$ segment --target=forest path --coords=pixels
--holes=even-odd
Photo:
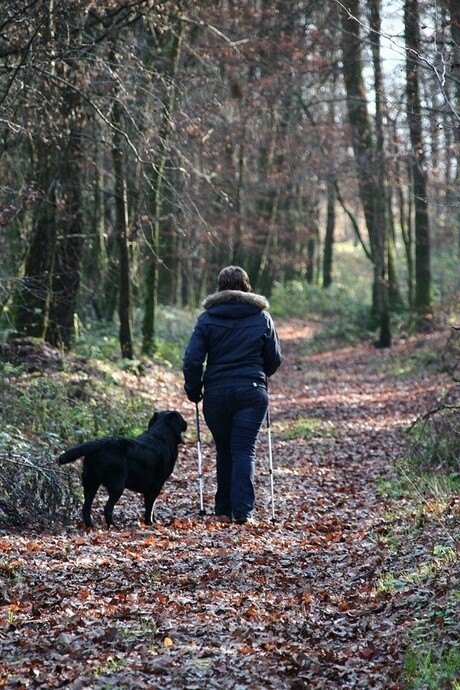
[[[0,598],[0,688],[182,689],[297,690],[304,688],[376,688],[397,690],[408,610],[397,599],[378,590],[379,573],[391,568],[391,554],[380,535],[385,535],[385,513],[392,508],[391,499],[381,499],[378,485],[391,474],[391,463],[402,454],[404,428],[436,398],[441,376],[422,371],[412,375],[401,368],[403,350],[431,349],[430,336],[384,351],[363,344],[305,357],[301,348],[316,326],[283,319],[277,324],[286,360],[270,383],[276,522],[271,524],[267,433],[261,430],[257,471],[258,521],[255,526],[220,526],[198,516],[198,488],[193,406],[184,401],[181,376],[171,371],[154,391],[156,406],[171,407],[174,399],[190,421],[189,441],[183,449],[174,474],[157,502],[157,524],[148,528],[137,523],[141,503],[127,492],[116,509],[120,527],[112,530],[97,529],[87,532],[76,526],[49,534],[29,532],[0,536],[3,587]],[[214,464],[209,432],[202,429],[206,508],[211,511],[214,489]],[[94,511],[99,525],[101,519],[99,502]],[[150,383],[144,380],[141,395]]]

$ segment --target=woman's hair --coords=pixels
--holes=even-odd
[[[248,274],[240,266],[228,266],[221,270],[218,276],[217,287],[218,285],[218,291],[229,290],[237,290],[245,292],[252,292],[252,288],[250,282]]]

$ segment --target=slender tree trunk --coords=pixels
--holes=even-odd
[[[383,123],[382,104],[384,89],[381,66],[380,49],[381,22],[380,15],[380,0],[368,0],[370,14],[371,38],[371,47],[374,77],[376,146],[375,161],[377,168],[377,178],[379,190],[374,200],[375,207],[376,263],[376,276],[381,285],[378,289],[378,308],[380,323],[380,335],[377,343],[378,347],[389,347],[391,343],[391,334],[388,265],[388,221],[386,212],[387,188],[387,180]]]
[[[406,190],[412,187],[410,166],[408,166],[405,154],[401,152],[398,143],[397,121],[389,119],[391,127],[392,145],[391,150],[394,161],[394,185],[396,212],[399,225],[404,246],[407,275],[407,301],[411,310],[413,306],[414,271],[413,266],[413,235],[411,217],[411,195],[406,195]]]
[[[66,87],[63,96],[63,121],[69,123],[66,146],[61,149],[61,158],[59,172],[59,193],[56,200],[59,211],[60,237],[57,243],[53,268],[49,314],[45,335],[46,340],[52,344],[70,349],[74,335],[78,293],[80,285],[80,274],[83,246],[82,204],[81,174],[83,157],[82,144],[82,121],[80,97],[72,87]]]
[[[278,183],[275,188],[268,188],[264,185],[261,192],[257,197],[256,204],[258,219],[263,232],[258,246],[254,247],[252,255],[248,256],[247,264],[251,282],[255,289],[269,295],[274,278],[273,261],[274,250],[277,239],[277,219],[279,208],[281,187]],[[275,173],[277,164],[276,158],[278,153],[278,163],[282,157],[280,143],[286,124],[283,120],[280,104],[276,100],[271,109],[271,124],[268,134],[268,141],[266,146],[260,148],[258,155],[258,175],[261,180],[268,180]]]
[[[336,173],[334,171],[326,177],[327,193],[327,212],[326,231],[323,258],[323,287],[329,287],[332,281],[332,262],[335,226],[335,201],[338,201],[343,210],[351,222],[356,239],[360,244],[367,258],[373,262],[371,250],[366,246],[361,233],[357,219],[346,205],[341,193]],[[308,118],[310,124],[314,129],[317,125],[316,120],[312,115],[308,106],[298,93],[297,96],[303,111]],[[319,145],[327,161],[329,154],[326,148],[319,138]],[[334,122],[334,108],[332,103],[330,106],[331,122]]]
[[[107,240],[107,268],[104,281],[103,290],[104,295],[103,316],[106,321],[110,323],[114,321],[115,314],[117,313],[117,307],[119,303],[119,281],[120,277],[118,251],[118,243],[114,231],[109,233]]]
[[[326,182],[327,186],[327,200],[326,227],[323,254],[323,287],[328,288],[332,283],[332,272],[333,254],[335,223],[335,208],[336,198],[335,187],[332,179],[327,178]]]
[[[170,67],[164,75],[167,82],[162,102],[162,120],[159,135],[159,145],[155,162],[152,166],[150,200],[150,205],[152,217],[152,225],[150,255],[147,267],[146,278],[146,292],[142,330],[143,340],[142,349],[145,354],[151,354],[155,349],[156,316],[158,295],[158,284],[159,266],[161,262],[161,219],[163,204],[163,186],[165,179],[165,166],[168,159],[170,138],[172,127],[172,117],[175,103],[176,91],[176,77],[179,64],[184,28],[184,23],[179,21],[174,34],[171,39],[169,63]]]
[[[306,244],[307,258],[306,269],[306,273],[305,277],[308,284],[313,284],[314,280],[315,259],[316,245],[315,236],[309,236]]]
[[[450,198],[452,199],[454,208],[452,210],[457,233],[457,249],[459,259],[460,257],[460,150],[460,3],[456,0],[448,0],[452,41],[452,49],[451,72],[454,78],[454,99],[453,134],[455,144],[456,158],[456,175],[454,189]]]
[[[308,218],[308,237],[306,245],[307,258],[306,269],[306,279],[309,284],[318,283],[318,263],[320,243],[319,230],[319,207],[316,199],[313,196],[312,201],[312,206],[307,210]]]
[[[114,126],[112,137],[112,153],[114,176],[114,184],[115,216],[114,229],[117,240],[119,252],[119,319],[120,325],[119,338],[122,357],[126,359],[133,359],[132,327],[131,322],[132,317],[130,268],[129,253],[129,230],[126,181],[123,167],[123,148],[121,132],[122,122],[120,105],[115,91],[112,109],[112,122]]]
[[[267,226],[264,246],[261,254],[257,273],[254,282],[254,286],[263,293],[269,295],[272,289],[274,277],[273,266],[273,257],[277,255],[278,239],[278,227],[277,220],[279,207],[281,188],[278,186],[269,202],[270,208],[270,214],[267,220]]]
[[[81,95],[79,90],[80,64],[73,56],[81,48],[83,13],[79,3],[70,5],[56,4],[50,14],[50,48],[54,58],[51,68],[56,77],[56,110],[52,115],[58,118],[59,127],[53,122],[51,127],[56,133],[50,145],[55,146],[58,165],[57,171],[56,202],[57,236],[51,281],[51,293],[45,337],[51,344],[69,349],[73,341],[79,289],[83,248],[83,225],[82,221],[83,205],[82,183],[83,153],[83,135],[84,119]]]
[[[389,302],[391,311],[399,310],[404,307],[404,302],[399,285],[396,257],[396,233],[394,219],[394,214],[392,196],[392,189],[389,187],[387,195],[386,204],[388,224],[388,246],[387,253],[389,297]]]
[[[386,240],[383,206],[380,202],[382,195],[379,185],[379,169],[371,121],[368,111],[363,74],[363,66],[361,54],[361,40],[359,34],[359,0],[349,0],[348,5],[349,13],[342,11],[342,30],[343,72],[347,96],[347,107],[358,178],[359,190],[368,232],[374,269],[373,305],[380,327],[379,339],[376,344],[380,347],[389,347],[391,343],[391,336],[388,301],[388,283],[386,273]]]
[[[94,158],[95,171],[91,189],[91,222],[88,229],[89,240],[94,251],[84,253],[84,263],[82,267],[82,274],[86,277],[91,296],[91,305],[97,320],[102,321],[105,302],[103,288],[107,275],[108,261],[106,245],[106,222],[104,183],[104,173],[99,148],[97,143]],[[93,124],[93,130],[92,135],[95,140],[100,133]]]
[[[231,262],[236,265],[244,264],[243,242],[242,242],[244,223],[244,195],[245,173],[245,129],[243,124],[243,133],[240,141],[238,145],[238,171],[236,197],[236,214],[235,225],[232,244],[233,244]]]
[[[421,317],[426,319],[431,312],[431,262],[430,227],[428,213],[427,190],[427,182],[425,168],[425,161],[419,88],[419,72],[418,57],[420,53],[420,24],[418,0],[405,0],[404,13],[406,52],[406,73],[407,115],[412,152],[411,159],[415,213],[415,284],[414,307],[416,313]]]

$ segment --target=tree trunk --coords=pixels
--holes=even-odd
[[[332,273],[333,253],[335,222],[335,208],[336,196],[334,183],[332,179],[327,178],[326,182],[327,186],[327,202],[326,225],[323,254],[323,287],[328,288],[332,283]]]
[[[371,122],[368,111],[363,74],[363,67],[361,53],[361,42],[359,34],[359,0],[349,0],[348,5],[349,13],[342,11],[342,32],[343,72],[347,96],[347,107],[358,178],[359,190],[368,232],[374,269],[373,301],[375,314],[378,319],[380,331],[377,343],[378,347],[389,347],[391,343],[391,335],[388,296],[388,284],[386,272],[386,232],[384,214],[384,203],[380,203],[383,196],[379,185],[380,177],[378,155],[378,148],[374,140]]]
[[[164,76],[167,81],[166,89],[162,101],[162,120],[159,135],[159,145],[155,162],[152,166],[152,172],[150,180],[150,205],[152,217],[151,243],[150,254],[146,271],[146,292],[142,330],[143,340],[142,349],[145,354],[152,354],[155,349],[156,317],[158,294],[158,284],[159,266],[162,260],[161,255],[161,219],[163,207],[163,187],[165,175],[165,167],[169,153],[169,145],[172,128],[172,116],[175,103],[176,89],[175,81],[178,69],[184,29],[184,23],[179,20],[171,39],[168,68],[165,72]]]
[[[428,213],[427,192],[427,184],[425,166],[419,86],[419,74],[418,57],[421,48],[420,41],[420,26],[418,0],[405,0],[404,13],[406,53],[406,74],[407,116],[412,150],[411,155],[411,166],[415,212],[415,283],[414,310],[424,321],[429,317],[431,309],[431,297],[432,281],[431,277],[430,238],[430,229]]]
[[[80,63],[74,58],[81,46],[83,11],[78,5],[56,5],[49,16],[49,50],[52,57],[51,68],[55,85],[54,102],[55,110],[49,111],[51,140],[46,143],[55,149],[56,163],[56,229],[57,233],[52,274],[48,318],[46,325],[45,338],[53,345],[69,349],[73,341],[79,288],[83,246],[82,205],[82,185],[83,144],[82,131],[84,123],[81,94],[78,87]]]
[[[404,302],[399,285],[396,257],[396,235],[391,191],[389,188],[386,203],[388,226],[387,260],[388,270],[388,289],[390,310],[395,312],[404,308]]]
[[[456,174],[454,190],[451,195],[453,208],[452,211],[457,233],[457,251],[460,259],[460,204],[459,200],[460,178],[460,5],[458,0],[448,0],[452,41],[452,48],[451,71],[454,83],[454,99],[455,107],[453,133],[456,155]]]
[[[374,80],[376,145],[375,160],[377,171],[377,181],[379,189],[374,201],[375,205],[376,265],[376,275],[380,285],[377,291],[378,305],[378,313],[380,321],[380,334],[377,347],[390,347],[391,341],[388,259],[388,221],[386,211],[387,191],[387,181],[382,105],[384,90],[380,52],[381,21],[380,16],[380,0],[368,0],[371,30],[371,46]]]
[[[54,148],[39,141],[32,155],[35,169],[35,176],[40,193],[40,197],[33,211],[32,234],[24,266],[24,277],[15,294],[13,311],[15,328],[20,334],[41,338],[45,336],[49,305],[50,287],[50,279],[52,271],[56,239],[56,165],[54,155]]]
[[[83,156],[82,147],[82,120],[80,99],[77,92],[70,86],[64,89],[63,94],[62,117],[68,128],[65,145],[61,149],[61,158],[59,172],[59,192],[55,200],[59,210],[60,236],[57,242],[52,277],[49,317],[45,334],[46,340],[52,344],[67,349],[71,347],[74,334],[74,324],[80,280],[80,271],[83,243],[81,174]]]
[[[129,248],[129,231],[127,199],[126,181],[123,168],[123,154],[121,130],[122,125],[121,118],[121,108],[115,91],[112,109],[112,122],[114,126],[112,137],[112,154],[114,173],[114,186],[115,216],[114,229],[119,251],[119,320],[120,324],[119,339],[122,357],[126,359],[133,359],[132,329],[131,322],[131,290]]]
[[[243,265],[245,262],[245,255],[243,247],[244,221],[244,194],[246,178],[245,177],[245,127],[241,108],[238,108],[239,118],[241,125],[241,136],[237,146],[238,155],[236,163],[237,167],[237,171],[234,175],[237,181],[235,197],[235,218],[231,242],[231,253],[230,262],[235,265]],[[233,156],[229,155],[230,162],[231,164]]]

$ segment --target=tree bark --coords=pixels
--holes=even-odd
[[[343,72],[347,96],[347,108],[358,179],[360,197],[363,207],[369,238],[374,270],[373,303],[380,329],[379,337],[376,344],[380,347],[389,347],[391,343],[391,334],[388,295],[388,282],[386,272],[386,230],[384,216],[384,206],[381,202],[383,196],[379,185],[380,181],[378,147],[374,139],[371,121],[368,110],[363,74],[363,66],[361,54],[361,42],[359,28],[359,0],[349,0],[348,5],[348,13],[342,10],[342,34]]]
[[[129,257],[129,231],[126,182],[123,163],[124,156],[121,132],[122,126],[121,110],[116,87],[114,87],[114,99],[112,109],[112,121],[113,125],[112,138],[112,154],[114,173],[114,188],[115,214],[114,229],[119,251],[119,339],[122,357],[126,359],[133,359],[133,348],[131,318],[132,319],[130,264]],[[113,52],[113,61],[115,60]]]
[[[454,191],[452,195],[454,208],[453,215],[457,233],[457,251],[460,259],[460,204],[459,200],[460,178],[460,5],[458,0],[448,0],[449,14],[450,14],[449,21],[451,29],[452,45],[451,73],[454,81],[454,96],[455,110],[453,124],[453,136],[455,144],[456,156],[456,173]]]
[[[161,261],[161,220],[163,205],[163,186],[165,179],[165,168],[169,153],[169,146],[173,123],[172,118],[175,103],[176,91],[176,85],[175,81],[178,69],[185,24],[179,19],[170,40],[168,66],[165,71],[166,87],[162,102],[162,111],[158,150],[150,178],[150,206],[152,217],[152,222],[150,255],[146,271],[146,292],[142,330],[143,340],[142,349],[145,354],[152,354],[155,350],[156,317],[158,296],[158,284],[159,268]]]
[[[59,172],[59,193],[56,200],[59,211],[60,235],[57,240],[52,277],[49,317],[44,338],[53,345],[70,349],[74,335],[74,321],[80,284],[80,272],[83,243],[81,174],[83,156],[81,127],[82,123],[80,98],[77,92],[70,86],[63,92],[63,121],[68,123],[67,141],[61,151],[61,158]]]
[[[377,291],[378,311],[380,322],[380,335],[376,346],[388,348],[391,344],[391,336],[390,313],[388,255],[389,245],[388,238],[389,234],[386,201],[387,203],[387,178],[382,106],[384,90],[380,52],[380,43],[381,27],[380,8],[381,0],[368,0],[371,32],[371,47],[373,67],[375,103],[375,162],[377,170],[377,181],[379,189],[374,201],[375,205],[376,265],[376,276],[381,285]]]
[[[29,247],[25,260],[23,279],[15,294],[13,311],[15,329],[21,334],[44,339],[48,317],[50,290],[50,283],[54,258],[56,239],[56,164],[54,156],[54,148],[39,141],[33,150],[32,157],[35,171],[34,175],[40,193],[39,198],[33,210],[32,233]]]
[[[406,79],[407,115],[411,146],[411,168],[413,184],[412,189],[414,198],[415,216],[415,282],[414,309],[417,315],[424,321],[429,318],[432,305],[431,288],[432,290],[430,228],[428,212],[427,185],[423,139],[419,81],[420,25],[418,0],[405,0],[404,15],[406,54]]]
[[[334,183],[332,179],[327,178],[326,182],[327,188],[327,201],[326,222],[326,226],[323,253],[323,288],[329,288],[332,282],[333,247],[334,245],[335,218],[335,210],[336,196]]]

